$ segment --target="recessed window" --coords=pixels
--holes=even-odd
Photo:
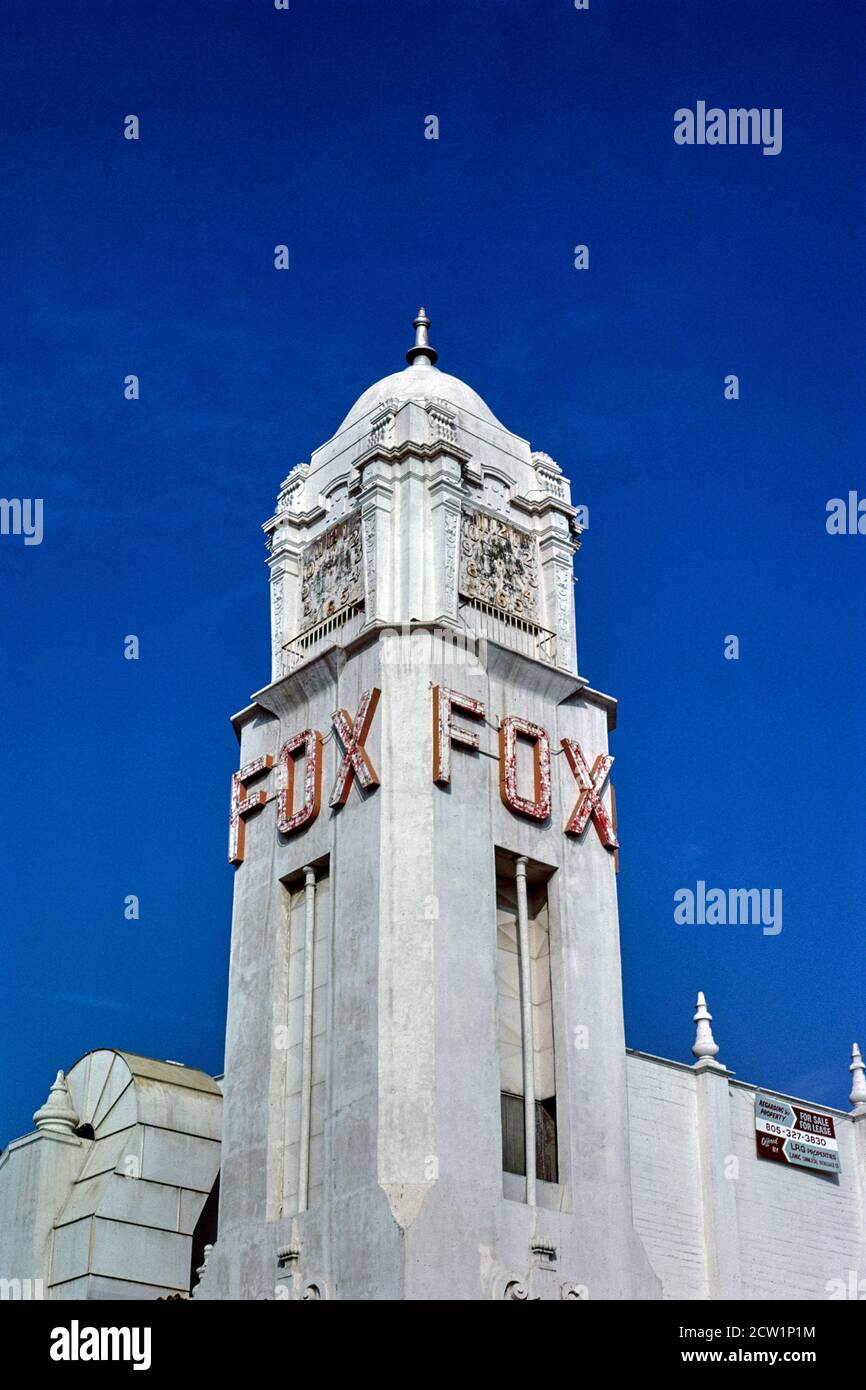
[[[526,1176],[527,1084],[532,1098],[535,1179],[548,1182],[558,1182],[556,1095],[547,875],[541,866],[500,854],[497,858],[497,988],[502,1134],[502,1159],[504,1171]],[[521,923],[520,897],[525,884],[525,921]],[[524,963],[521,946],[528,955]]]
[[[320,1205],[322,1197],[328,1036],[328,1008],[331,909],[328,861],[323,859],[284,879],[284,913],[276,957],[273,995],[275,1042],[272,1058],[269,1113],[273,1137],[272,1157],[269,1167],[269,1219],[275,1219]]]

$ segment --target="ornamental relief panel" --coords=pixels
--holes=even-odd
[[[462,516],[459,591],[463,596],[480,600],[502,610],[506,614],[535,623],[539,621],[538,555],[537,544],[532,535],[509,522],[474,508],[464,507]]]
[[[361,515],[357,512],[329,527],[314,541],[304,548],[302,555],[301,630],[305,631],[348,605],[363,602],[364,592],[362,560]]]
[[[571,570],[560,566],[556,569],[557,613],[557,632],[558,654],[560,664],[570,664],[572,659],[572,641],[571,624],[573,580]]]
[[[276,571],[272,576],[272,653],[275,673],[281,673],[284,639],[284,576],[282,571]]]
[[[376,577],[376,511],[372,508],[364,515],[364,541],[363,546],[366,569],[366,601],[368,618],[372,620],[376,615],[377,596]]]
[[[455,614],[456,598],[458,533],[460,516],[456,509],[448,508],[445,513],[444,527],[445,531],[445,586],[444,601],[445,611],[451,614]]]

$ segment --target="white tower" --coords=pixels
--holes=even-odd
[[[219,1237],[195,1297],[387,1299],[657,1298],[661,1292],[632,1224],[613,824],[607,743],[616,705],[577,674],[571,566],[579,535],[567,480],[554,461],[502,426],[470,387],[437,369],[422,308],[408,366],[366,390],[332,438],[287,477],[266,530],[270,545],[273,666],[271,682],[234,721],[242,747],[233,789],[230,855],[237,866],[231,959]]]

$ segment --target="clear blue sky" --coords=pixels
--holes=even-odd
[[[44,497],[44,544],[0,536],[0,701],[4,748],[0,1144],[26,1130],[58,1067],[106,1044],[221,1071],[232,883],[225,850],[229,781],[238,753],[228,719],[269,676],[266,576],[261,528],[287,470],[331,434],[363,387],[401,365],[417,304],[427,305],[442,368],[468,380],[506,424],[562,463],[591,514],[577,584],[581,668],[592,684],[620,697],[615,772],[623,853],[620,889],[628,1044],[689,1061],[695,990],[707,992],[724,1061],[745,1079],[845,1107],[851,1040],[866,1042],[864,995],[864,536],[827,536],[826,500],[866,486],[864,462],[864,10],[848,0],[595,1],[582,13],[570,1],[293,0],[286,14],[267,0],[4,4],[0,13],[2,166],[2,496]],[[697,103],[783,108],[783,152],[675,145],[673,111]],[[673,894],[696,884],[783,889],[784,931],[674,925]],[[125,374],[141,376],[141,401],[123,400]],[[572,268],[574,244],[590,245],[590,271]],[[122,659],[127,633],[141,637],[141,661]],[[273,270],[274,245],[290,246],[291,270]],[[723,399],[723,377],[740,375],[741,400]],[[125,895],[140,896],[141,921],[124,921]],[[123,118],[140,116],[141,140],[123,140]],[[727,633],[740,636],[740,661],[722,659]],[[429,113],[441,120],[439,142],[422,138]]]

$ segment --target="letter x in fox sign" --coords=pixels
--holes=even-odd
[[[612,850],[618,849],[618,842],[609,816],[600,798],[600,794],[614,760],[613,756],[608,754],[598,754],[590,770],[581,748],[577,742],[563,738],[561,744],[581,792],[565,828],[566,834],[581,835],[591,815],[603,845]]]
[[[357,778],[360,787],[365,791],[379,785],[379,778],[363,746],[378,704],[381,691],[375,687],[362,695],[354,724],[346,710],[340,709],[332,714],[332,723],[344,750],[329,803],[331,807],[343,806],[347,801],[353,778]]]

